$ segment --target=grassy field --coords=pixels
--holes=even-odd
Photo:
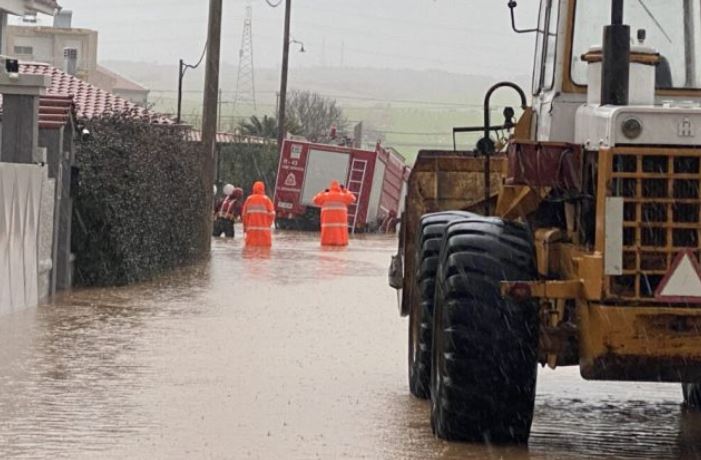
[[[376,104],[374,105],[343,105],[344,111],[349,121],[350,128],[358,122],[363,122],[365,143],[370,147],[377,139],[381,139],[384,146],[396,148],[408,161],[412,161],[420,149],[441,149],[446,150],[453,149],[452,128],[458,126],[467,126],[482,125],[482,109],[471,107],[463,109],[452,107],[431,107],[389,104]],[[220,130],[229,131],[237,125],[240,120],[247,118],[243,113],[252,113],[252,108],[242,108],[234,114],[231,105],[223,104]],[[197,127],[201,119],[200,102],[196,100],[185,100],[183,104],[183,119]],[[154,110],[170,113],[174,112],[175,100],[164,98],[154,100]],[[473,149],[479,135],[458,135],[457,142],[458,149]],[[258,108],[257,115],[273,114],[274,108],[262,105]]]
[[[365,144],[372,147],[379,137],[384,145],[394,147],[411,161],[421,148],[452,149],[452,127],[482,125],[482,100],[487,89],[495,82],[502,79],[514,80],[526,88],[529,77],[509,76],[492,77],[486,76],[453,74],[437,70],[421,71],[402,69],[344,68],[294,68],[290,75],[290,90],[301,89],[313,91],[336,100],[343,109],[349,121],[349,130],[358,122],[363,122]],[[256,107],[234,107],[236,68],[224,63],[222,69],[222,112],[220,130],[227,131],[234,129],[239,121],[251,115],[271,115],[276,113],[276,94],[279,84],[279,71],[272,69],[256,69]],[[151,89],[149,99],[159,112],[172,113],[176,111],[175,93],[177,69],[170,66],[129,62],[110,62],[108,66],[142,83]],[[184,82],[185,96],[183,107],[184,119],[195,126],[199,125],[202,99],[202,73],[199,69],[188,74]],[[478,135],[460,135],[457,148],[472,149],[477,141]],[[495,98],[495,107],[500,102],[517,103],[513,93],[499,90]],[[501,123],[500,106],[493,116],[495,123]]]

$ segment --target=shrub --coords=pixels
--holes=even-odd
[[[266,193],[271,197],[275,187],[279,156],[276,142],[271,141],[271,143],[263,144],[227,144],[219,146],[219,180],[220,184],[230,183],[243,189],[246,194],[250,193],[254,181],[262,180],[266,185]]]
[[[211,189],[207,190],[203,176],[203,156],[199,146],[188,141],[185,131],[181,128],[154,124],[144,119],[137,119],[130,113],[107,115],[85,121],[85,127],[92,133],[91,138],[76,143],[76,163],[80,170],[78,188],[74,193],[73,251],[76,255],[74,282],[79,285],[119,285],[146,280],[176,267],[195,262],[207,256],[209,247],[209,225]]]

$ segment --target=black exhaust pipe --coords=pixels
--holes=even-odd
[[[629,101],[630,48],[630,27],[623,24],[623,0],[612,0],[611,25],[605,26],[603,34],[603,50],[601,100],[601,105],[628,105]]]

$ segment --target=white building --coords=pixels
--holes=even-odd
[[[72,27],[72,12],[63,10],[54,17],[54,26],[20,26],[10,25],[6,27],[7,32],[2,54],[13,56],[24,62],[43,62],[60,69],[110,93],[120,96],[136,104],[144,106],[148,103],[149,90],[141,85],[98,64],[98,31]]]
[[[14,15],[21,16],[34,15],[37,13],[42,13],[52,15],[56,14],[61,9],[56,0],[0,0],[0,50],[5,50],[5,44],[8,15]]]

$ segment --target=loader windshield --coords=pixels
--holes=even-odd
[[[644,45],[655,49],[660,53],[662,61],[658,70],[657,88],[662,89],[701,89],[701,71],[696,51],[701,51],[701,0],[627,0],[625,4],[624,23],[631,26],[631,45],[638,44],[637,36],[640,29],[645,31]],[[587,64],[580,59],[592,46],[601,45],[603,27],[610,22],[611,0],[576,0],[573,42],[573,51],[571,56],[572,80],[576,85],[587,85]]]

